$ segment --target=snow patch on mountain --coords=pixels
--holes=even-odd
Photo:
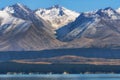
[[[5,35],[6,36],[5,34],[11,32],[13,33],[11,34],[17,34],[17,33],[26,31],[30,26],[31,24],[31,22],[27,21],[17,18],[14,17],[10,14],[5,11],[0,11],[0,33],[1,35]]]
[[[4,12],[5,11],[9,13],[12,13],[13,15],[14,11],[13,7],[8,7],[8,6],[4,8]]]
[[[42,9],[39,9],[35,11],[35,14],[39,15],[38,16],[46,21],[49,21],[47,22],[51,23],[52,26],[56,29],[57,29],[75,20],[79,15],[79,13],[72,11],[58,5],[56,5],[50,8],[44,9],[46,8]]]

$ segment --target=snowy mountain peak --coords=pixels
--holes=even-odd
[[[118,12],[120,15],[120,8],[119,8],[115,11]]]
[[[26,5],[18,3],[15,4],[10,7],[18,8],[18,7],[22,9],[24,8],[28,8]]]
[[[115,10],[113,8],[109,7],[108,7],[103,10]]]
[[[101,18],[102,16],[105,20],[105,18],[108,19],[114,19],[112,20],[120,18],[119,14],[115,11],[117,10],[112,9],[114,8],[108,7],[104,9],[100,9],[95,13],[98,14]]]
[[[25,31],[30,27],[31,23],[31,22],[20,19],[13,16],[5,11],[0,11],[0,36],[4,37],[2,36],[6,37],[10,37],[17,34]]]
[[[31,10],[26,6],[22,4],[18,3],[15,4],[10,6],[5,7],[3,10],[9,12],[7,13],[12,13],[12,14],[17,12],[17,11],[21,12],[21,11],[26,13],[30,13],[28,12],[33,11]]]
[[[105,14],[114,14],[115,12],[115,10],[110,7],[108,7],[104,9],[100,9],[96,12],[98,13]]]
[[[13,7],[9,6],[6,7],[2,10],[5,11],[9,13],[13,13],[12,14],[15,12]]]
[[[66,13],[63,11],[67,10],[67,9],[59,5],[55,5],[49,8],[46,9],[49,10],[56,10],[56,13],[58,10],[58,14],[57,12],[58,16],[62,16]]]
[[[3,11],[5,11],[18,18],[20,18],[25,20],[28,20],[31,19],[29,17],[31,17],[32,15],[34,15],[33,11],[26,6],[22,4],[19,3],[16,3],[17,4],[11,5],[11,6],[8,6],[2,9]],[[31,15],[31,16],[30,15]]]
[[[16,3],[15,5],[20,6],[24,6],[24,5],[20,3]]]
[[[75,20],[79,15],[80,14],[74,11],[72,11],[66,8],[62,7],[58,5],[55,5],[49,8],[44,9],[46,8],[43,9],[39,9],[35,11],[35,14],[39,16],[41,18],[50,23],[51,23],[52,26],[56,29],[57,29]]]
[[[53,9],[54,8],[58,9],[59,8],[63,8],[59,5],[54,5],[51,7],[47,9]]]

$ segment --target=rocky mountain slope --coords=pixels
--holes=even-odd
[[[120,38],[120,14],[115,10],[109,7],[108,8],[102,9],[96,11],[84,13],[80,13],[82,14],[73,22],[57,30],[57,33],[58,39],[64,42],[70,42],[69,45],[65,45],[67,46],[74,45],[71,47],[75,46],[73,47],[96,47],[105,48],[103,47],[108,48],[119,48]]]

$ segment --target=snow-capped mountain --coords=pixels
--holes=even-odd
[[[32,50],[54,49],[59,48],[71,48],[96,47],[115,48],[119,48],[120,44],[120,16],[119,9],[115,10],[109,7],[104,9],[100,9],[95,11],[80,13],[80,14],[62,7],[58,6],[57,5],[50,8],[44,9],[38,9],[34,11],[25,6],[21,4],[15,4],[15,5],[4,7],[0,12],[0,51],[7,51],[5,50],[14,51],[19,51],[23,50],[27,51]],[[58,33],[54,34],[54,30],[58,31],[56,32]],[[57,35],[57,40],[56,38]]]
[[[73,22],[57,30],[57,35],[59,40],[67,42],[72,41],[68,44],[71,45],[72,45],[76,46],[76,45],[80,47],[80,46],[82,47],[84,46],[89,47],[93,46],[98,47],[112,47],[119,46],[120,40],[119,42],[120,36],[120,14],[113,9],[111,8],[104,8],[106,9],[101,9],[93,12],[87,13],[89,12],[85,13],[81,13],[81,15]],[[99,43],[101,44],[98,44]]]
[[[17,38],[16,37],[21,34],[25,33],[30,27],[31,26],[31,22],[29,21],[23,20],[19,18],[17,18],[13,16],[5,11],[0,11],[0,51],[7,50],[17,50],[18,47],[16,43],[17,41],[16,40]]]
[[[30,27],[31,23],[30,21],[27,21],[14,17],[8,13],[4,11],[0,11],[0,34],[3,38],[3,36],[7,36],[10,37],[7,35],[13,34],[11,35],[16,35],[16,34],[24,32]]]
[[[47,25],[47,22],[42,20],[39,16],[34,13],[35,12],[30,9],[28,7],[22,4],[17,3],[17,4],[11,6],[7,6],[7,7],[3,8],[3,11],[5,11],[18,18],[20,18],[25,20],[32,21],[35,26],[38,26],[38,27],[42,25],[46,25],[46,27],[43,27],[45,30],[51,34],[52,31],[52,34],[54,34],[54,32],[52,28],[49,24]],[[42,21],[41,21],[42,20]]]
[[[17,4],[10,6],[6,6],[8,7],[3,8],[3,11],[5,11],[14,16],[18,18],[20,18],[26,20],[31,21],[36,24],[40,24],[36,22],[39,22],[38,18],[36,17],[33,11],[26,6],[22,4],[17,3]]]
[[[56,5],[49,8],[44,9],[46,8],[41,9],[43,8],[41,8],[35,11],[35,15],[36,14],[41,18],[48,22],[52,25],[54,29],[57,29],[63,26],[68,24],[69,23],[74,21],[79,15],[80,14],[74,11],[72,11],[66,8],[62,7],[58,5]]]
[[[119,7],[116,11],[120,14],[120,9]]]
[[[30,50],[38,50],[54,48],[62,44],[61,42],[57,40],[51,31],[51,26],[43,20],[36,15],[35,16],[34,12],[25,6],[20,4],[14,4],[16,5],[9,6],[3,9],[1,14],[0,17],[1,15],[0,21],[1,23],[0,30],[1,28],[0,32],[2,36],[0,36],[0,51],[9,50],[9,51],[13,51]],[[9,36],[6,37],[6,35],[7,33]],[[6,34],[2,34],[5,33],[6,33]]]
[[[3,11],[5,11],[15,16],[16,17],[24,19],[28,18],[29,21],[29,17],[28,17],[33,11],[32,10],[28,8],[24,5],[17,3],[11,6],[8,6],[4,8],[3,7]]]
[[[120,19],[119,13],[117,12],[115,11],[117,10],[115,10],[110,7],[107,8],[98,10],[96,13],[97,14],[101,17],[105,18],[105,19],[109,18],[107,19]]]

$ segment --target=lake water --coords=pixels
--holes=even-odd
[[[30,74],[32,75],[0,75],[0,80],[120,80],[120,74],[75,74],[61,75],[57,74],[53,75],[55,74],[50,75],[46,74],[48,75],[34,75]]]

